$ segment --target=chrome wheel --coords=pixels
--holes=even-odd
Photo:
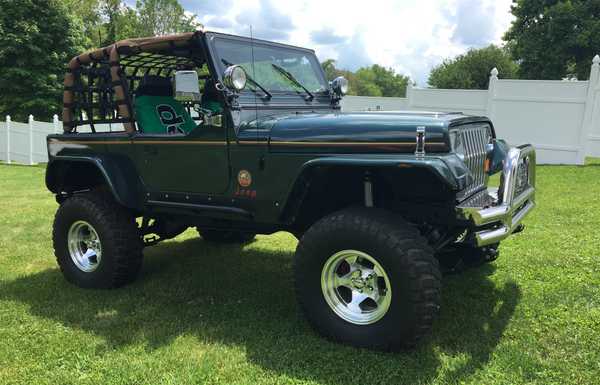
[[[321,279],[322,291],[326,301],[332,310],[343,319],[351,323],[359,325],[371,324],[381,319],[387,312],[390,306],[392,293],[389,279],[385,271],[375,258],[363,252],[355,250],[343,250],[332,255],[326,262],[322,270]]]
[[[83,272],[92,272],[96,270],[100,264],[102,253],[102,248],[99,236],[96,231],[88,222],[82,221],[78,221],[72,224],[68,232],[68,248],[70,256],[75,265]]]

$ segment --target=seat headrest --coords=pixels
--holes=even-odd
[[[136,90],[136,96],[140,96],[144,95],[151,96],[166,96],[173,97],[173,87],[170,78],[154,75],[147,75],[142,78]]]
[[[207,79],[204,86],[204,90],[202,92],[204,97],[217,100],[219,96],[219,91],[216,89],[214,80],[212,78],[208,78],[210,79]]]

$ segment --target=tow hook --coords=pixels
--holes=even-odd
[[[525,229],[525,225],[523,224],[519,224],[515,229],[513,232],[513,234],[516,234],[521,232]]]

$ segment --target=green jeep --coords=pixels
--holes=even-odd
[[[316,330],[332,339],[364,347],[395,349],[414,345],[431,327],[440,307],[441,270],[495,260],[499,242],[523,228],[522,220],[534,207],[535,177],[535,152],[530,145],[511,147],[497,139],[490,119],[455,113],[415,112],[340,112],[340,100],[347,90],[347,81],[340,77],[328,84],[313,50],[224,34],[201,31],[189,34],[126,40],[76,57],[70,62],[64,84],[63,134],[48,136],[49,161],[45,182],[60,204],[54,221],[53,239],[58,265],[68,281],[85,288],[115,288],[133,281],[142,267],[143,248],[176,236],[192,226],[206,242],[250,242],[255,235],[287,230],[299,239],[293,265],[296,291],[300,306]],[[498,187],[488,189],[488,177],[499,173]]]

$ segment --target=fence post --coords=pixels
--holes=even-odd
[[[413,84],[411,80],[409,79],[406,90],[407,106],[408,110],[411,110],[412,103],[412,99],[413,91],[412,93],[413,88]]]
[[[34,165],[33,156],[33,125],[34,119],[33,115],[30,114],[28,118],[28,137],[29,141],[28,146],[28,164],[30,165]]]
[[[590,137],[593,132],[593,126],[596,88],[600,85],[600,56],[596,55],[592,61],[585,104],[584,117],[581,128],[580,137],[579,150],[577,154],[577,164],[583,165],[585,162],[585,157],[590,153],[591,149]]]
[[[59,119],[57,114],[54,114],[53,117],[53,126],[54,134],[58,134],[59,132]]]
[[[489,119],[493,121],[494,109],[494,101],[496,94],[495,90],[499,72],[495,66],[490,73],[488,89],[487,101],[486,110],[486,114]]]
[[[7,164],[11,164],[10,151],[10,134],[11,118],[8,114],[6,117],[6,160]]]

